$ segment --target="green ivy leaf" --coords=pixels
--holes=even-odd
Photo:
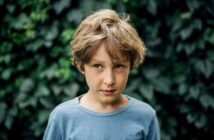
[[[66,16],[67,20],[70,22],[76,22],[74,23],[79,24],[83,18],[84,16],[82,11],[78,9],[72,9]]]
[[[18,110],[16,106],[15,106],[11,108],[10,108],[8,112],[7,111],[7,116],[5,122],[4,123],[7,129],[11,129],[12,126],[14,121],[14,116],[17,116],[18,112]]]
[[[186,83],[181,83],[180,85],[179,83],[178,90],[178,94],[180,95],[184,95],[187,91],[187,87]]]
[[[196,63],[196,67],[195,65],[196,69],[200,70],[201,74],[202,73],[208,80],[213,72],[213,68],[214,66],[210,60],[206,60],[202,61],[203,60],[198,60]]]
[[[5,122],[4,123],[7,129],[11,129],[12,125],[14,121],[14,120],[13,116],[7,116]]]
[[[5,0],[0,0],[0,5],[3,5],[4,1]]]
[[[64,87],[63,89],[64,93],[70,97],[75,97],[77,94],[80,88],[80,87],[77,83],[73,83],[69,85]]]
[[[35,52],[39,49],[41,48],[44,43],[44,40],[40,39],[38,39],[36,40],[29,43],[31,44],[28,44],[26,49],[28,50],[26,51],[31,51]]]
[[[189,25],[181,30],[180,35],[183,41],[184,40],[185,40],[190,37],[194,30],[201,30],[202,28],[202,21],[198,19],[194,19]]]
[[[12,22],[10,22],[12,27],[19,30],[20,29],[26,29],[24,28],[26,24],[30,22],[30,20],[28,16],[24,13],[21,13],[18,17],[17,19],[12,19],[11,18]]]
[[[48,41],[53,40],[58,36],[59,32],[58,27],[58,23],[56,22],[52,25],[51,29],[46,32],[46,36],[45,37]]]
[[[145,75],[145,77],[150,80],[154,80],[155,79],[160,75],[160,71],[156,69],[152,68],[150,69],[145,69],[145,73],[144,71]]]
[[[39,123],[42,124],[43,124],[48,120],[50,112],[47,110],[42,110],[39,112],[38,119]]]
[[[0,124],[3,122],[6,116],[6,112],[7,106],[5,103],[0,103]]]
[[[34,87],[34,83],[32,79],[28,78],[26,79],[22,82],[22,83],[20,87],[20,92],[26,93],[30,92],[33,88]]]
[[[36,96],[38,97],[49,96],[50,94],[50,92],[48,88],[44,85],[40,85],[38,88],[38,90],[36,92]]]
[[[214,62],[214,51],[208,51],[207,54],[207,59]]]
[[[196,122],[197,118],[198,118],[198,114],[193,113],[189,113],[188,115],[187,113],[187,121],[190,123]]]
[[[191,12],[186,12],[181,14],[181,19],[190,19],[191,18],[193,13]]]
[[[61,1],[55,2],[53,7],[56,13],[59,14],[65,9],[68,8],[69,4],[70,6],[70,1],[68,0],[64,0],[66,1]]]
[[[7,5],[7,11],[8,9],[9,13],[13,13],[14,12],[16,7],[14,6],[16,5]]]
[[[65,29],[61,34],[61,36],[60,36],[63,43],[65,43],[69,44],[69,42],[70,42],[73,35],[75,31],[74,29]]]
[[[157,11],[157,2],[153,0],[148,0],[150,1],[146,1],[148,2],[147,9],[152,15],[156,15]]]
[[[201,129],[206,126],[207,122],[207,117],[205,115],[201,114],[199,118],[199,119],[196,120],[195,125],[198,129]]]
[[[41,9],[43,10],[33,11],[31,12],[30,17],[34,22],[38,22],[38,21],[43,23],[44,21],[48,19],[48,17],[46,9]]]
[[[62,91],[62,87],[54,84],[55,85],[51,86],[51,88],[53,91],[54,95],[58,96],[61,92]]]
[[[198,98],[200,93],[200,89],[198,85],[194,86],[190,86],[189,93],[190,93],[189,96],[194,99],[197,99]]]
[[[187,3],[187,5],[191,12],[193,12],[199,8],[201,4],[198,0],[190,0],[186,1]]]
[[[48,109],[52,109],[54,106],[55,105],[51,102],[52,101],[47,98],[43,98],[45,97],[41,98],[40,97],[39,101],[44,107]]]
[[[7,80],[11,77],[12,73],[12,69],[8,68],[9,69],[5,69],[1,75],[1,77],[5,80]]]
[[[15,100],[15,103],[20,103],[26,101],[28,99],[28,95],[25,93],[18,93]]]
[[[185,104],[181,104],[179,107],[180,112],[183,114],[188,114],[191,110],[191,108]]]
[[[148,100],[151,101],[154,97],[153,98],[154,94],[154,87],[151,85],[146,84],[142,83],[142,85],[140,87],[140,91],[143,96]]]
[[[136,89],[137,90],[139,86],[139,85],[143,84],[142,83],[140,79],[136,79],[131,81],[129,80],[130,85],[129,83],[125,90],[125,93],[130,94],[134,93]]]
[[[170,92],[170,81],[168,79],[164,78],[159,78],[154,81],[152,81],[154,85],[155,90],[156,90],[164,94],[169,94]]]
[[[206,41],[213,45],[214,45],[214,29],[212,28],[207,28],[204,32],[203,36]]]
[[[208,109],[210,106],[213,110],[214,108],[214,99],[211,95],[207,94],[205,94],[205,93],[201,95],[199,100],[202,106],[206,109]]]

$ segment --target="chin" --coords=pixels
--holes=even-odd
[[[119,98],[114,96],[108,96],[106,97],[105,97],[101,99],[102,101],[100,102],[103,102],[105,104],[110,104],[108,105],[113,104],[119,100]]]

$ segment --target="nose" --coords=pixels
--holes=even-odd
[[[104,75],[104,79],[103,80],[105,85],[110,86],[112,86],[114,84],[115,80],[114,72],[111,70],[106,70],[105,74]]]

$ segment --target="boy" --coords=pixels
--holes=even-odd
[[[86,82],[89,88],[87,93],[59,105],[52,111],[43,139],[46,140],[98,140],[160,140],[159,127],[156,114],[153,108],[148,104],[123,94],[128,78],[129,73],[131,69],[138,66],[143,61],[145,49],[144,45],[136,31],[127,21],[127,19],[122,19],[115,11],[108,9],[104,9],[96,12],[89,16],[81,22],[75,33],[71,42],[72,56],[73,63],[84,76],[85,76]]]

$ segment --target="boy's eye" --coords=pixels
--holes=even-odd
[[[98,69],[101,69],[102,67],[102,65],[100,64],[94,64],[93,66]]]
[[[125,68],[125,65],[121,64],[117,64],[113,67],[117,69],[121,68]]]

